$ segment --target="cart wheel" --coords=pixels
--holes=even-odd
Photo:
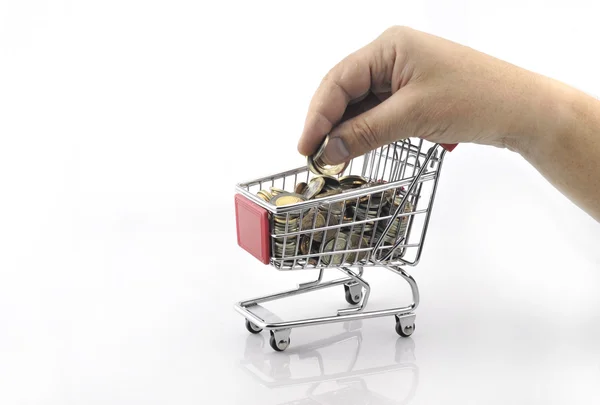
[[[257,334],[261,332],[263,330],[251,322],[247,319],[245,321],[245,326],[248,331],[253,334]]]
[[[361,301],[363,294],[362,289],[360,285],[354,285],[352,286],[344,285],[345,294],[345,298],[348,303],[352,305],[357,305]]]
[[[397,333],[402,337],[408,337],[412,335],[415,329],[415,324],[410,325],[406,326],[403,328],[400,321],[396,319],[396,324],[395,328]]]
[[[291,340],[289,336],[285,339],[277,339],[273,331],[271,331],[270,341],[270,345],[273,349],[274,350],[280,352],[285,350],[289,347]]]

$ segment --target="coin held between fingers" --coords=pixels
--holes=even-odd
[[[307,166],[309,170],[315,174],[328,175],[337,175],[344,172],[350,162],[344,161],[340,162],[342,163],[332,165],[325,162],[324,157],[325,150],[329,148],[330,138],[328,134],[324,139],[321,145],[315,154],[307,157]],[[335,144],[333,148],[338,148]]]
[[[335,165],[343,163],[350,157],[350,153],[345,143],[342,138],[338,137],[330,137],[328,143],[325,148],[323,152],[322,160],[327,164],[331,165]]]

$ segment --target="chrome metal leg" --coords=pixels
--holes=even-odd
[[[324,272],[324,268],[319,271],[319,275],[317,279],[313,281],[304,283],[299,283],[297,288],[300,289],[302,289],[313,286],[318,285],[322,280]]]
[[[362,277],[363,269],[359,267],[356,273],[354,269],[343,267],[338,269],[348,276],[339,279],[323,282],[323,275],[321,270],[318,280],[308,283],[300,284],[296,289],[240,302],[235,305],[235,309],[254,325],[255,329],[265,329],[271,332],[271,346],[278,351],[285,350],[290,344],[289,336],[292,328],[355,320],[394,315],[396,320],[396,330],[401,336],[408,337],[414,332],[415,309],[419,306],[419,291],[416,281],[405,270],[398,266],[385,266],[385,268],[398,275],[408,282],[412,293],[412,302],[407,306],[371,311],[365,311],[370,294],[370,286]],[[294,320],[283,320],[259,304],[261,303],[331,287],[338,285],[343,285],[355,292],[359,287],[364,292],[357,306],[350,308],[338,310],[336,315]]]
[[[239,305],[245,307],[279,299],[309,292],[344,284],[350,282],[354,282],[353,278],[348,277],[344,278],[323,282],[316,283],[316,281],[300,284],[297,288],[279,293],[252,299],[240,302]]]
[[[420,298],[418,286],[416,282],[412,276],[405,271],[405,270],[398,266],[386,266],[384,267],[394,273],[399,275],[407,281],[411,289],[412,294],[413,298],[412,297],[413,302],[410,306],[411,312],[415,310],[418,306],[420,302]]]
[[[356,287],[361,287],[365,290],[357,306],[350,308],[341,309],[337,311],[338,315],[341,316],[348,314],[362,311],[366,306],[370,293],[370,285],[365,281],[357,274],[355,274],[352,270],[347,268],[342,267],[338,269],[355,281],[355,282],[347,287],[353,292],[357,289]],[[363,273],[359,270],[359,274]],[[360,269],[363,270],[362,266]],[[360,292],[360,288],[358,289]]]

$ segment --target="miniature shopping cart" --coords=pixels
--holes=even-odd
[[[306,166],[236,185],[235,201],[238,244],[262,262],[282,271],[317,269],[319,273],[316,281],[300,284],[295,289],[237,303],[234,308],[246,318],[246,327],[250,333],[260,333],[263,329],[270,330],[270,346],[277,351],[285,350],[290,344],[291,328],[391,315],[395,316],[397,333],[404,337],[411,336],[415,327],[415,310],[419,303],[419,291],[415,281],[401,266],[415,266],[420,260],[445,153],[456,145],[438,145],[419,139],[410,138],[390,144],[352,160],[342,173],[331,181],[361,179],[358,187],[351,186],[339,192],[325,192],[313,199],[279,207],[260,197],[257,192],[268,189],[282,193],[293,193],[301,182],[309,184],[318,176],[309,171]],[[344,285],[346,301],[352,306],[338,310],[334,315],[307,319],[283,320],[261,305],[266,302],[336,286]],[[365,311],[369,299],[370,287],[363,277],[365,267],[384,267],[408,282],[412,293],[412,303],[407,306],[373,311]],[[335,269],[343,273],[343,277],[329,281],[323,281],[325,269]]]

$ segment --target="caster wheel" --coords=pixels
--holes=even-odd
[[[261,332],[262,330],[263,329],[259,328],[254,324],[247,319],[245,321],[245,326],[248,331],[253,334],[257,334]]]
[[[396,320],[396,326],[395,328],[397,333],[402,337],[408,337],[412,335],[415,329],[415,324],[410,325],[406,326],[403,328],[400,321]]]
[[[345,294],[345,298],[348,303],[352,305],[357,305],[361,300],[363,295],[362,290],[359,286],[353,286],[351,287],[347,285],[344,285]]]
[[[289,347],[291,340],[289,337],[285,340],[281,339],[278,340],[272,332],[271,333],[270,340],[269,342],[271,347],[276,351],[281,352],[285,350]]]

